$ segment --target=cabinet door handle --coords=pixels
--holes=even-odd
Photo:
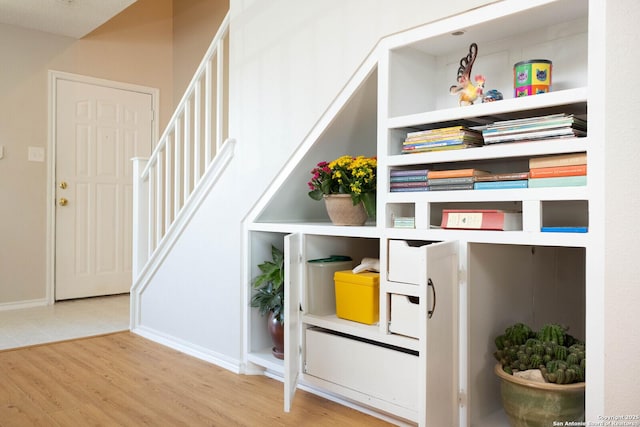
[[[432,290],[433,296],[433,303],[432,307],[428,312],[428,319],[431,319],[435,311],[436,305],[436,293],[435,286],[431,279],[429,277],[428,282],[428,287]]]

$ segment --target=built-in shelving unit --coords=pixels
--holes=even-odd
[[[246,225],[247,299],[257,264],[268,258],[271,243],[284,249],[289,268],[287,325],[288,343],[284,363],[271,360],[264,321],[254,310],[247,311],[246,362],[285,380],[285,407],[290,407],[297,383],[403,422],[423,426],[455,425],[466,426],[507,425],[500,399],[499,384],[493,373],[492,339],[516,320],[536,326],[552,321],[569,325],[574,336],[586,338],[587,290],[594,285],[586,262],[594,244],[590,233],[543,233],[540,227],[564,225],[593,227],[594,194],[589,176],[586,186],[573,187],[407,192],[389,192],[390,171],[398,169],[428,169],[479,168],[497,173],[527,171],[529,159],[554,154],[587,153],[589,171],[601,166],[591,154],[603,141],[593,137],[498,144],[466,149],[401,155],[402,142],[409,132],[456,125],[477,126],[503,120],[562,113],[573,114],[590,122],[603,119],[591,114],[589,60],[593,47],[589,0],[538,0],[527,2],[506,0],[388,37],[381,42],[300,147],[250,215]],[[380,258],[379,323],[370,326],[338,318],[334,313],[319,315],[306,312],[307,261],[336,254],[350,255],[356,262],[365,257]],[[322,204],[307,197],[305,184],[315,163],[332,160],[344,154],[378,156],[377,220],[360,227],[331,226]],[[440,228],[443,208],[514,209],[523,212],[522,231],[453,230]],[[454,83],[458,62],[473,41],[480,47],[472,73],[486,75],[485,90],[500,89],[505,100],[460,107],[447,88]],[[547,58],[553,60],[553,88],[550,93],[522,98],[513,98],[513,63],[531,58]],[[382,365],[351,365],[341,353],[347,351]],[[415,229],[393,228],[395,216],[415,217]],[[406,365],[415,370],[412,381],[407,379]],[[593,393],[586,402],[597,399]]]

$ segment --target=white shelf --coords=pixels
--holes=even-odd
[[[253,351],[247,355],[247,360],[250,362],[269,370],[280,373],[283,373],[284,369],[284,361],[273,356],[271,348],[265,348],[257,351]]]
[[[330,223],[308,222],[256,222],[249,224],[248,230],[253,231],[273,232],[282,233],[301,233],[313,235],[320,235],[350,237],[377,238],[380,233],[378,228],[374,225],[367,224],[363,226],[335,226]]]
[[[387,165],[392,167],[407,166],[422,164],[432,164],[450,162],[460,162],[476,160],[506,159],[520,157],[528,157],[566,153],[583,152],[587,151],[589,146],[589,139],[587,137],[567,140],[558,139],[532,142],[495,144],[459,150],[406,154],[390,155],[387,160]]]
[[[339,332],[373,341],[414,351],[418,351],[418,340],[394,334],[381,334],[379,324],[369,325],[338,318],[336,315],[327,315],[323,316],[311,315],[303,315],[303,321],[305,324]]]
[[[581,113],[586,111],[587,87],[581,87],[527,97],[506,99],[488,103],[482,103],[461,107],[457,107],[389,118],[387,122],[387,127],[392,129],[397,128],[408,128],[445,122],[467,120],[477,121],[478,125],[495,121],[496,117],[516,115],[520,117],[535,116],[535,112],[539,110],[562,106],[564,112],[572,113],[572,108]]]
[[[387,197],[387,203],[415,203],[460,202],[488,202],[532,200],[536,201],[559,200],[584,200],[588,199],[588,186],[580,186],[578,187],[529,188],[522,189],[468,190],[444,191],[404,192],[389,193]]]
[[[472,243],[506,244],[521,245],[533,245],[567,247],[587,247],[589,240],[589,233],[565,233],[543,232],[508,231],[470,230],[418,229],[400,229],[388,228],[385,233],[387,238],[409,240],[442,241],[450,241],[454,240]]]

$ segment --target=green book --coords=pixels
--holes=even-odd
[[[587,182],[587,176],[584,175],[580,176],[557,177],[545,178],[530,178],[528,184],[528,188],[555,187],[564,187],[581,186],[585,186]]]

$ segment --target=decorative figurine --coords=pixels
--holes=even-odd
[[[469,48],[469,52],[465,57],[461,58],[457,74],[457,80],[458,84],[450,87],[450,94],[459,94],[459,106],[468,105],[472,105],[478,98],[482,96],[485,82],[484,76],[480,75],[475,75],[475,86],[470,80],[471,70],[477,56],[478,48],[477,43],[472,43]]]

